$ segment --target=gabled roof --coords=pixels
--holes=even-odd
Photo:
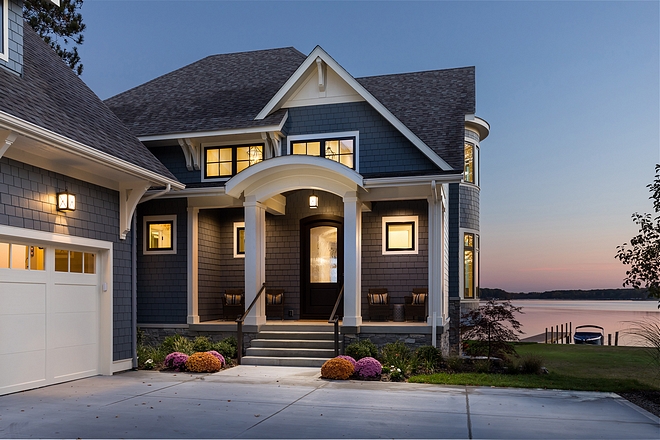
[[[147,150],[144,146],[121,122],[116,116],[26,23],[23,28],[24,32],[24,68],[22,77],[0,68],[0,111],[39,127],[160,175],[174,182],[178,182],[166,167]]]
[[[108,99],[106,103],[138,137],[160,134],[193,132],[280,125],[287,111],[281,110],[270,115],[262,120],[254,120],[257,114],[304,60],[306,56],[293,48],[284,48],[210,56]]]

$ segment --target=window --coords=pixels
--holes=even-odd
[[[61,272],[95,274],[96,272],[96,256],[94,253],[90,253],[78,251],[55,249],[55,272]]]
[[[471,233],[464,233],[464,283],[464,299],[476,299],[478,296],[478,259],[479,235]]]
[[[176,254],[176,215],[171,216],[144,216],[144,227],[143,254]]]
[[[306,155],[323,157],[340,163],[352,169],[355,169],[354,157],[356,137],[347,137],[341,138],[320,139],[293,141],[291,143],[291,153],[295,155]]]
[[[470,143],[465,143],[464,162],[464,181],[466,182],[475,183],[475,172],[474,167],[475,163],[474,156],[474,151],[475,147]]]
[[[8,61],[8,0],[0,0],[0,60]]]
[[[383,237],[382,254],[418,254],[418,232],[417,230],[418,216],[401,216],[399,217],[383,217]]]
[[[215,178],[230,177],[237,174],[250,166],[263,161],[263,144],[257,144],[253,145],[234,146],[220,147],[208,147],[204,149],[205,160],[204,179]]]
[[[245,258],[245,222],[235,222],[233,227],[234,233],[233,232],[234,254],[234,258]]]
[[[45,251],[43,247],[19,244],[13,244],[0,242],[0,269],[29,270],[38,270],[43,271],[45,268]]]

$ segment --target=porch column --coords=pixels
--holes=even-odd
[[[445,270],[445,262],[443,252],[444,231],[443,230],[443,200],[439,197],[437,201],[433,194],[428,200],[428,221],[429,225],[428,236],[428,273],[429,299],[428,311],[429,315],[427,319],[429,325],[433,325],[433,313],[436,312],[436,324],[438,327],[444,325],[447,316],[446,291],[443,285]]]
[[[343,326],[358,326],[362,324],[361,307],[361,216],[361,202],[357,196],[357,192],[348,192],[343,196],[344,206],[344,307]]]
[[[254,299],[265,281],[265,206],[256,200],[256,196],[247,196],[244,203],[245,219],[245,297],[245,307],[247,308]],[[265,308],[265,296],[263,293],[261,297],[245,320],[245,325],[260,325],[266,323]]]
[[[198,242],[198,220],[199,208],[188,207],[187,223],[188,233],[187,266],[188,279],[187,294],[187,324],[196,324],[200,322],[198,307]]]

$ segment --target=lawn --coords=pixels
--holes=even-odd
[[[471,373],[439,373],[431,375],[413,376],[409,382],[463,385],[559,389],[564,389],[588,391],[625,392],[641,390],[660,389],[660,373],[643,348],[627,347],[544,344],[518,344],[515,349],[522,356],[529,354],[541,356],[544,360],[544,366],[549,370],[549,374],[541,375],[523,375]]]

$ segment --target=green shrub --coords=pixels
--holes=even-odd
[[[137,345],[138,369],[158,369],[162,364],[167,354],[159,347],[155,347],[147,345]],[[150,358],[152,362],[147,363]]]
[[[381,358],[384,364],[395,367],[401,370],[402,375],[406,375],[415,369],[416,365],[415,359],[411,350],[403,341],[399,341],[386,344],[381,351]]]
[[[360,341],[354,342],[348,345],[345,350],[345,355],[350,356],[356,360],[356,361],[366,357],[378,358],[378,349],[369,339],[365,339]]]
[[[491,364],[489,360],[485,359],[478,359],[473,361],[472,367],[475,373],[489,373],[490,371]]]
[[[451,356],[446,359],[446,362],[448,369],[454,372],[461,372],[465,370],[466,368],[465,364],[464,359],[459,356]]]
[[[213,343],[208,337],[204,336],[199,336],[194,339],[193,344],[193,350],[196,352],[205,352],[213,350]]]
[[[525,374],[540,374],[543,366],[544,360],[541,356],[530,354],[522,357],[520,361],[520,371]]]
[[[195,351],[193,347],[193,343],[188,339],[181,335],[177,334],[175,335],[166,337],[164,341],[161,345],[162,350],[163,350],[168,354],[174,352],[180,352],[189,355],[193,354]]]
[[[521,370],[520,365],[520,360],[515,356],[508,355],[510,356],[505,356],[502,360],[502,365],[503,369],[506,374],[519,374]]]
[[[236,340],[234,337],[230,337],[218,342],[214,343],[211,349],[214,350],[223,355],[224,358],[228,361],[232,359],[236,358],[236,352],[237,354],[236,345]]]
[[[419,373],[426,374],[430,374],[434,373],[437,368],[442,361],[442,356],[440,351],[435,347],[427,345],[418,348],[415,353],[415,356],[418,370],[423,370]]]

